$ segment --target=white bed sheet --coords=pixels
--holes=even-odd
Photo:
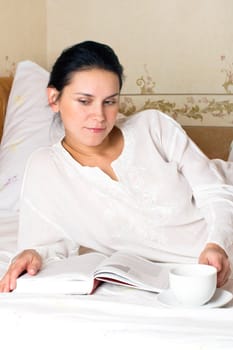
[[[191,350],[220,349],[233,349],[233,300],[224,307],[216,309],[179,309],[164,307],[157,300],[157,294],[109,284],[102,284],[93,295],[86,296],[56,295],[36,295],[0,294],[0,318],[1,342],[5,349],[31,349],[35,350],[50,349],[78,348],[89,349],[95,347],[102,349],[123,349],[127,348],[142,349],[147,346],[153,349]],[[6,268],[9,259],[15,250],[16,242],[17,217],[0,221],[1,273]],[[224,288],[233,292],[233,279]]]

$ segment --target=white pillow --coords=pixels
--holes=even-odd
[[[39,147],[49,145],[57,140],[62,134],[55,129],[56,138],[51,133],[51,126],[58,127],[53,122],[54,116],[48,104],[46,90],[49,77],[49,73],[38,65],[30,61],[23,61],[18,64],[11,91],[8,102],[2,140],[0,150],[0,217],[12,216],[18,213],[19,207],[19,198],[21,187],[23,174],[26,162],[30,154]]]

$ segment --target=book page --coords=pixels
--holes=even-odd
[[[98,279],[103,280],[114,283],[127,284],[130,286],[137,288],[156,292],[160,292],[168,287],[168,283],[169,267],[160,263],[152,262],[139,256],[132,255],[125,252],[115,252],[112,256],[107,258],[100,263],[95,273],[95,277]]]
[[[95,269],[102,260],[105,259],[105,255],[95,252],[85,254],[81,255],[76,255],[65,258],[60,260],[52,261],[45,265],[42,270],[38,273],[37,278],[52,278],[54,279],[61,278],[81,280],[86,279],[93,278]]]

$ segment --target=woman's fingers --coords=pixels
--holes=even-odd
[[[227,282],[229,277],[231,273],[230,263],[228,258],[225,252],[222,248],[215,244],[208,244],[202,252],[199,258],[199,263],[211,265],[217,268],[217,287],[221,287]]]
[[[227,282],[229,278],[231,273],[230,264],[228,259],[222,259],[222,267],[220,271],[218,272],[217,279],[217,287],[221,287]]]
[[[34,250],[25,250],[16,257],[11,264],[3,277],[0,282],[0,292],[9,292],[15,289],[16,287],[16,281],[17,279],[22,273],[27,272],[32,275],[35,275],[40,269],[42,265],[42,260],[39,254]]]

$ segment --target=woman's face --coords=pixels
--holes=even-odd
[[[96,146],[101,145],[112,129],[115,123],[119,107],[119,97],[120,89],[118,76],[112,72],[97,68],[93,69],[76,72],[73,75],[69,85],[65,86],[60,97],[56,100],[59,92],[53,88],[48,88],[48,96],[50,105],[55,112],[60,112],[61,118],[64,125],[66,135],[66,139],[75,144],[79,144],[85,146]]]

